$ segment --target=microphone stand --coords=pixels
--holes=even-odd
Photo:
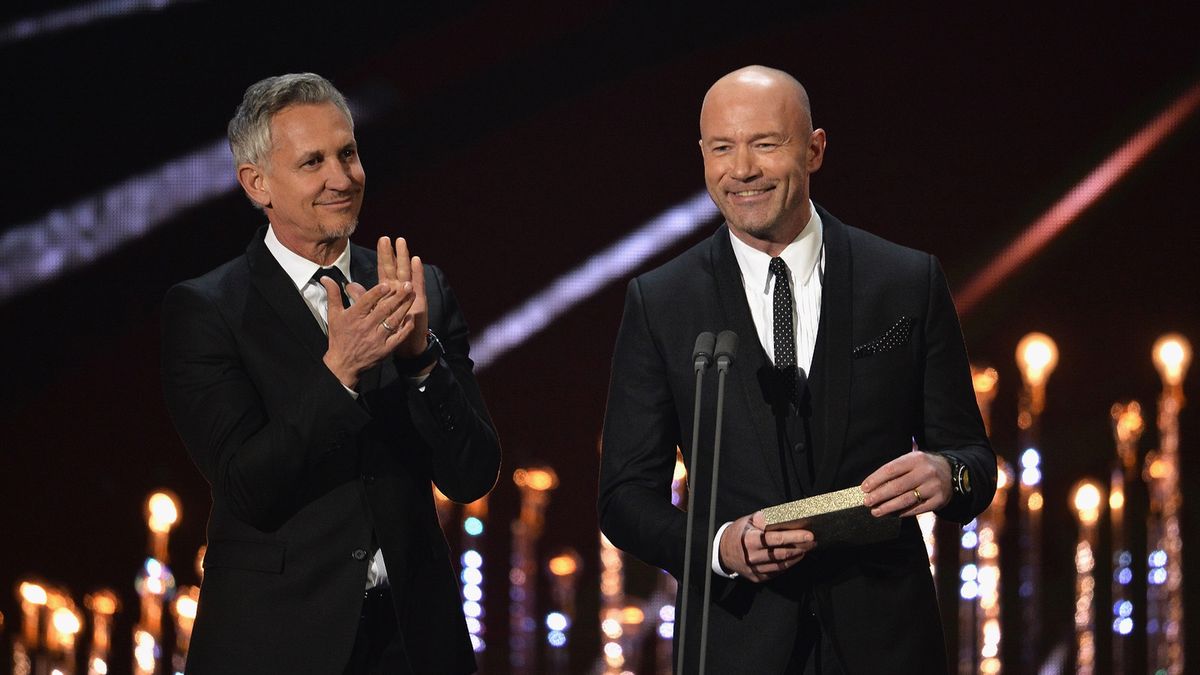
[[[715,534],[716,500],[722,431],[725,382],[727,372],[733,361],[738,339],[734,332],[726,330],[717,336],[715,352],[718,372],[718,388],[716,408],[716,422],[710,488],[706,556],[706,561],[712,561]],[[699,675],[704,675],[706,666],[708,628],[712,578],[713,574],[709,569],[704,582],[699,664]]]
[[[680,608],[679,633],[677,648],[677,656],[676,675],[683,675],[686,636],[688,599],[691,593],[690,585],[694,512],[695,514],[694,483],[689,472],[688,481],[688,497],[685,542],[685,557]],[[703,375],[712,362],[716,338],[712,332],[704,331],[697,336],[694,350],[695,390],[691,454],[689,466],[693,472],[697,464],[698,445],[700,424],[701,396]]]

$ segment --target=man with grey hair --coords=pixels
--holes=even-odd
[[[775,69],[751,65],[723,76],[708,91],[700,111],[700,147],[707,189],[727,221],[711,237],[661,267],[631,280],[615,351],[603,438],[599,506],[601,528],[615,545],[681,578],[690,558],[689,597],[683,673],[696,673],[700,657],[701,587],[712,582],[706,664],[710,673],[825,675],[848,673],[940,673],[948,668],[929,562],[914,515],[928,512],[966,523],[990,504],[996,481],[996,463],[976,406],[965,348],[946,282],[936,259],[847,226],[809,199],[809,179],[823,164],[827,134],[813,125],[807,92],[791,75]],[[717,530],[709,559],[706,517],[694,518],[691,550],[686,550],[687,518],[669,499],[677,447],[692,447],[694,381],[692,350],[700,331],[733,330],[740,338],[736,363],[729,371],[719,483],[711,495],[712,456],[703,452],[687,471],[697,509],[715,500]],[[856,487],[874,517],[901,517],[898,537],[842,547],[798,526],[768,529],[761,509],[788,501]],[[700,416],[702,447],[712,438],[716,394],[705,388]]]
[[[409,254],[406,240],[380,237],[374,250],[351,244],[366,182],[345,98],[325,78],[309,73],[268,78],[249,87],[228,128],[239,185],[269,221],[255,233],[245,253],[203,276],[170,288],[163,305],[163,380],[168,409],[191,457],[213,489],[204,580],[187,666],[188,673],[469,673],[476,667],[447,546],[437,520],[430,483],[463,504],[483,497],[495,482],[500,462],[500,444],[472,372],[465,321],[442,272]]]

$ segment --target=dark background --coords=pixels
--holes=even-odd
[[[1040,214],[1162,109],[1200,80],[1196,13],[1183,3],[1025,6],[998,2],[825,2],[755,5],[615,2],[583,3],[396,3],[386,8],[266,2],[251,10],[198,1],[0,45],[4,159],[0,234],[218,139],[245,86],[267,75],[312,69],[372,111],[357,130],[370,188],[356,241],[369,243],[382,234],[407,236],[415,252],[446,270],[475,329],[482,329],[593,254],[704,187],[696,143],[699,102],[712,80],[749,62],[783,67],[805,83],[829,142],[826,164],[813,180],[813,198],[846,222],[938,255],[956,291]],[[4,374],[0,397],[0,609],[16,632],[14,584],[27,573],[67,586],[77,598],[100,585],[120,588],[128,603],[114,639],[121,657],[135,612],[132,579],[146,551],[143,500],[154,488],[169,487],[183,498],[182,523],[170,541],[179,582],[195,583],[191,562],[202,540],[209,495],[167,419],[159,388],[159,304],[166,289],[240,253],[263,217],[231,192],[180,213],[96,263],[1,302]],[[1200,115],[1193,117],[1029,263],[964,316],[963,328],[972,359],[997,366],[1002,380],[992,422],[996,449],[1012,461],[1016,451],[1017,340],[1032,329],[1050,333],[1061,349],[1042,426],[1046,500],[1044,643],[1071,640],[1074,532],[1066,495],[1076,479],[1106,476],[1114,454],[1107,410],[1118,399],[1139,398],[1149,423],[1141,448],[1157,447],[1153,421],[1160,384],[1149,357],[1154,339],[1173,329],[1200,343],[1197,189]],[[538,462],[555,467],[562,481],[551,502],[541,554],[572,545],[584,558],[571,670],[585,670],[598,649],[595,483],[609,360],[622,305],[624,281],[611,284],[479,374],[507,456],[492,501],[488,558],[488,664],[502,673],[507,631],[507,522],[517,515],[513,469]],[[1185,543],[1195,539],[1200,495],[1195,469],[1200,427],[1194,402],[1181,419]],[[1199,585],[1187,585],[1188,643],[1200,645]],[[70,5],[52,2],[5,8],[3,23]],[[709,225],[638,270],[659,264],[710,233]],[[1186,579],[1200,578],[1200,554],[1185,546]],[[1102,649],[1109,607],[1096,611]],[[1195,396],[1195,368],[1184,389]]]

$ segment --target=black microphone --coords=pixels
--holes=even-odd
[[[719,371],[726,371],[733,362],[737,347],[738,337],[734,332],[726,330],[717,335],[715,346],[715,355]]]
[[[690,474],[687,483],[689,492],[685,534],[684,569],[681,585],[680,618],[677,624],[679,628],[677,644],[678,648],[677,653],[676,675],[683,675],[683,664],[687,632],[687,609],[691,593],[690,582],[693,558],[692,551],[693,527],[695,510],[694,489],[694,481]],[[691,450],[689,472],[696,472],[700,422],[701,398],[703,375],[712,362],[716,338],[712,332],[704,331],[697,336],[693,354],[695,376],[695,391]]]
[[[738,339],[734,332],[725,329],[716,338],[715,351],[718,373],[718,389],[716,407],[716,416],[709,498],[706,559],[706,563],[710,565],[713,556],[716,510],[716,500],[719,470],[726,374],[734,360]],[[698,674],[704,675],[706,670],[707,642],[711,593],[712,574],[710,570],[705,579],[702,600],[701,630]]]
[[[699,334],[695,343],[693,358],[694,362],[694,368],[699,371],[705,369],[711,365],[713,360],[713,355],[716,338],[712,332],[705,331]]]

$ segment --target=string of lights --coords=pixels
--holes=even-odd
[[[1020,447],[1024,448],[1019,458],[1019,547],[1020,563],[1018,583],[1023,630],[1031,638],[1022,641],[1020,661],[1023,672],[1030,672],[1036,668],[1038,659],[1038,641],[1041,635],[1041,551],[1043,500],[1042,487],[1042,459],[1039,447],[1039,420],[1044,408],[1046,383],[1058,362],[1058,349],[1053,340],[1045,334],[1034,332],[1026,335],[1017,344],[1016,357],[1024,385],[1019,400],[1018,421]]]
[[[1128,662],[1129,640],[1135,629],[1134,613],[1135,601],[1130,589],[1134,577],[1133,558],[1127,523],[1127,486],[1137,479],[1138,449],[1137,445],[1144,428],[1140,404],[1134,400],[1127,403],[1115,403],[1110,410],[1117,456],[1110,478],[1109,503],[1113,574],[1111,586],[1112,602],[1112,665],[1115,672],[1124,672],[1133,669],[1133,664]]]
[[[1074,617],[1076,644],[1076,675],[1091,675],[1095,672],[1096,660],[1095,619],[1096,613],[1096,587],[1095,570],[1096,566],[1097,526],[1101,513],[1104,499],[1100,486],[1092,479],[1082,479],[1072,490],[1070,502],[1079,524],[1079,534],[1076,546],[1075,561],[1076,578],[1075,587],[1075,610]]]

